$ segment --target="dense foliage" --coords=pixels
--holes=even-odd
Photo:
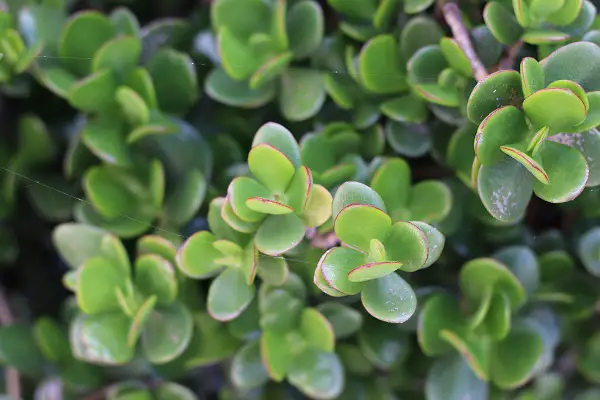
[[[101,399],[120,400],[257,399],[598,400],[600,393],[600,23],[596,5],[591,0],[467,0],[458,2],[427,0],[3,0],[0,15],[0,354],[2,399]]]

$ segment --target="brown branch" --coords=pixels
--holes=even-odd
[[[21,399],[21,389],[19,372],[15,368],[7,367],[5,369],[5,383],[7,392],[12,399],[19,400]],[[14,321],[10,308],[3,289],[0,287],[0,325],[4,326],[12,324]]]
[[[316,228],[309,228],[306,232],[306,238],[310,240],[311,245],[314,247],[323,249],[327,250],[338,245],[340,242],[335,233],[336,232],[330,232],[321,234],[317,232]]]
[[[478,82],[484,80],[488,74],[484,66],[474,50],[469,33],[463,22],[459,7],[454,3],[448,2],[442,5],[442,9],[445,19],[452,31],[454,38],[467,57],[471,65],[475,78]]]

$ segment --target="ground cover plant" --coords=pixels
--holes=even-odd
[[[339,399],[514,400],[600,400],[600,19],[595,1],[587,0],[154,0],[0,0],[0,395],[2,399],[219,400]]]

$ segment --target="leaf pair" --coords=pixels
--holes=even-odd
[[[597,92],[586,93],[577,82],[569,80],[553,80],[548,85],[543,66],[531,58],[525,58],[521,64],[521,74],[514,71],[502,71],[491,75],[473,90],[467,106],[467,113],[472,122],[480,124],[475,141],[476,162],[473,166],[479,193],[486,208],[497,219],[511,223],[522,218],[532,193],[549,202],[560,203],[572,200],[579,195],[586,185],[595,185],[597,172],[590,183],[590,166],[588,162],[599,149],[593,133],[586,132],[600,123],[600,116],[596,111]]]
[[[338,356],[334,353],[335,337],[333,327],[324,315],[314,308],[304,307],[304,298],[298,290],[304,286],[290,286],[295,280],[290,280],[286,287],[262,286],[259,303],[261,313],[260,323],[263,330],[258,347],[251,342],[246,347],[254,346],[254,355],[258,350],[262,361],[261,378],[255,384],[270,378],[279,383],[285,379],[305,394],[313,398],[334,398],[340,393],[344,385],[344,378],[342,366]],[[239,362],[240,372],[244,370]]]
[[[222,208],[222,217],[232,228],[245,233],[255,233],[255,244],[259,251],[268,255],[277,256],[289,251],[300,243],[307,227],[316,227],[326,222],[330,215],[331,195],[322,185],[313,184],[310,170],[301,164],[299,146],[292,134],[283,126],[273,123],[267,123],[258,130],[254,138],[253,145],[248,157],[248,166],[254,177],[237,177],[228,186],[227,199]]]
[[[44,46],[42,42],[38,42],[32,45],[27,44],[20,33],[15,27],[12,14],[3,10],[0,14],[0,52],[2,55],[0,59],[0,82],[4,84],[10,83],[12,79],[28,70],[42,51]]]
[[[375,172],[369,186],[380,195],[386,207],[388,213],[393,221],[404,221],[409,220],[420,221],[428,224],[440,222],[447,217],[452,207],[452,195],[448,187],[442,181],[426,180],[411,186],[410,167],[406,161],[400,158],[391,158],[383,163]]]
[[[438,44],[424,46],[414,53],[408,61],[407,68],[409,80],[414,93],[424,101],[447,107],[460,107],[464,102],[465,98],[464,93],[467,88],[467,84],[473,75],[472,67],[466,55],[454,38],[442,37]]]
[[[428,267],[438,259],[444,246],[444,236],[434,228],[422,222],[411,222],[401,221],[393,223],[391,218],[386,214],[383,200],[376,192],[367,186],[356,182],[347,182],[336,191],[333,206],[335,221],[334,229],[337,236],[345,246],[330,249],[321,258],[315,271],[314,282],[325,293],[337,297],[361,293],[362,304],[368,312],[377,318],[389,322],[397,323],[406,322],[414,312],[416,307],[416,297],[411,287],[394,271],[399,270],[411,272]]]
[[[470,312],[468,317],[463,311],[457,298],[448,294],[436,294],[427,300],[419,316],[418,338],[421,349],[430,356],[445,354],[454,349],[459,352],[478,378],[486,381],[490,380],[502,388],[513,388],[521,386],[534,374],[546,346],[538,331],[530,326],[525,319],[513,321],[511,315],[525,303],[527,289],[532,290],[537,287],[537,264],[531,252],[525,248],[514,247],[505,249],[494,256],[497,260],[485,258],[471,260],[463,266],[460,275],[460,286]],[[508,359],[519,360],[518,363],[513,362],[507,363]]]
[[[92,363],[117,365],[127,363],[134,357],[136,345],[140,339],[142,348],[148,360],[156,364],[167,363],[182,353],[191,339],[193,326],[192,317],[185,305],[178,301],[178,284],[173,264],[162,255],[168,255],[171,260],[174,256],[169,246],[157,246],[160,242],[146,240],[142,248],[144,253],[138,256],[133,267],[133,278],[128,256],[120,240],[107,232],[97,228],[80,224],[62,224],[55,230],[53,239],[61,254],[73,269],[64,278],[65,285],[75,292],[80,313],[71,324],[70,333],[71,345],[76,358]]]
[[[290,120],[304,120],[313,116],[319,111],[325,100],[325,88],[320,72],[307,69],[289,67],[293,60],[306,58],[320,45],[324,31],[324,22],[323,11],[317,2],[307,1],[294,4],[288,9],[286,2],[276,2],[271,5],[260,1],[219,0],[211,8],[211,22],[217,33],[217,39],[222,69],[213,70],[206,81],[206,91],[214,98],[227,104],[253,108],[266,104],[277,94],[277,81],[279,81],[279,105],[283,115]]]
[[[512,7],[500,1],[490,1],[484,9],[483,16],[485,22],[496,39],[503,44],[510,45],[520,40],[533,45],[541,45],[567,42],[573,36],[578,36],[586,32],[593,21],[595,9],[591,2],[580,0],[562,0],[550,1],[536,0],[532,1],[518,0],[512,0]],[[591,18],[586,17],[591,14]]]
[[[160,400],[192,400],[196,399],[196,395],[186,387],[173,382],[163,382],[155,387],[149,388],[142,382],[133,381],[123,381],[108,387],[106,396],[107,400],[124,400],[133,398],[140,400],[149,400],[153,399]]]

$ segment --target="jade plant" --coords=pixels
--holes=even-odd
[[[425,223],[417,221],[393,221],[386,211],[386,205],[380,195],[368,186],[355,182],[347,182],[337,190],[333,202],[334,231],[344,246],[331,248],[320,259],[315,271],[314,282],[322,291],[331,296],[337,297],[360,294],[362,303],[366,310],[376,318],[389,322],[400,323],[409,319],[416,310],[416,296],[411,286],[396,271],[414,272],[432,265],[439,258],[444,246],[444,236],[433,227]]]
[[[532,194],[548,202],[561,203],[570,201],[577,197],[587,185],[596,186],[596,171],[592,172],[588,161],[598,149],[593,139],[587,139],[588,132],[600,123],[596,103],[599,92],[586,90],[576,79],[557,79],[554,69],[557,62],[571,67],[576,75],[577,61],[572,55],[596,50],[597,46],[582,42],[569,45],[555,52],[539,63],[534,58],[526,58],[521,62],[520,71],[501,71],[491,75],[477,85],[470,96],[467,109],[470,120],[479,125],[474,145],[476,156],[474,170],[477,187],[483,203],[492,215],[502,221],[513,222],[523,217]],[[587,144],[582,152],[576,147],[563,144],[570,143],[569,134],[581,134],[572,138]],[[595,175],[590,183],[590,175]]]
[[[320,399],[529,400],[597,400],[600,381],[600,338],[598,320],[600,261],[600,18],[593,0],[255,0],[175,1],[111,0],[0,0],[0,389],[1,399],[220,400]]]
[[[535,0],[531,1],[523,0],[513,0],[512,2],[496,1],[491,1],[487,3],[483,12],[483,18],[496,39],[503,44],[512,44],[519,40],[535,45],[550,44],[566,42],[574,36],[582,36],[591,25],[596,11],[592,2],[585,0],[567,0],[551,1]]]
[[[292,249],[300,243],[304,236],[307,228],[316,227],[325,223],[330,216],[332,199],[330,193],[321,185],[313,184],[311,170],[301,164],[300,147],[290,132],[284,126],[274,123],[266,123],[255,134],[252,147],[248,155],[248,166],[253,177],[240,176],[232,180],[227,190],[227,201],[222,204],[222,217],[235,230],[246,233],[254,233],[254,242],[258,250],[267,255],[278,256]]]

